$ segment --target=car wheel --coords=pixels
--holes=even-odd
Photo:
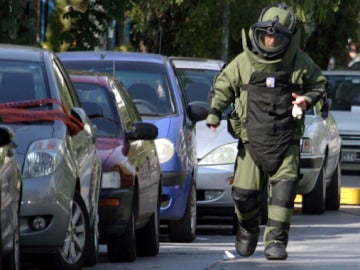
[[[155,210],[153,214],[145,227],[137,231],[137,235],[136,237],[137,243],[136,248],[137,246],[137,254],[140,256],[154,256],[159,253],[160,239],[160,203],[158,202]]]
[[[2,264],[2,268],[0,268],[0,269],[15,270],[20,270],[20,257],[19,252],[20,254],[19,247],[19,232],[18,215],[15,215],[14,227],[15,227],[14,233],[13,236],[13,246],[11,252],[4,257],[0,263]]]
[[[91,229],[91,233],[89,247],[89,252],[86,261],[85,265],[90,267],[94,266],[98,263],[99,257],[99,237],[98,224],[99,218],[97,213],[93,224]]]
[[[134,210],[132,210],[128,226],[125,232],[122,236],[113,236],[108,239],[107,247],[108,249],[107,254],[110,262],[131,262],[135,260],[137,255],[136,250],[136,238],[135,221],[135,217]]]
[[[330,184],[327,188],[326,193],[326,210],[337,210],[340,208],[340,204],[341,184],[341,171],[339,166],[338,164],[331,178]]]
[[[305,214],[323,214],[325,210],[325,197],[326,191],[324,183],[325,173],[324,167],[323,166],[320,170],[316,183],[313,189],[310,193],[306,194],[303,195],[302,206],[302,213]]]
[[[68,270],[80,270],[84,266],[87,254],[88,256],[91,231],[89,217],[85,204],[81,196],[78,192],[75,192],[71,207],[70,216],[67,229],[65,235],[64,243],[54,255],[47,258],[42,256],[38,261],[40,265],[41,269]]]
[[[196,186],[193,180],[191,187],[186,207],[184,216],[179,220],[170,221],[169,226],[169,237],[171,241],[176,242],[192,242],[195,238],[196,227],[197,213],[197,205]]]

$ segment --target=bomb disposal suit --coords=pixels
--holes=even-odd
[[[259,232],[261,195],[264,188],[268,188],[268,219],[264,234],[265,252],[266,259],[278,259],[283,260],[287,258],[286,248],[299,175],[299,142],[304,130],[304,113],[297,115],[292,115],[294,96],[303,98],[304,110],[311,108],[324,95],[326,80],[320,69],[305,52],[299,49],[300,33],[297,27],[294,15],[290,8],[282,4],[275,4],[263,9],[258,22],[250,28],[249,38],[242,29],[243,51],[222,70],[215,80],[207,124],[211,128],[215,128],[220,124],[221,114],[230,104],[234,104],[234,112],[235,116],[232,121],[233,136],[239,137],[239,146],[235,169],[234,182],[232,186],[232,194],[235,204],[235,209],[239,222],[239,227],[236,237],[236,251],[243,256],[250,256],[256,248]],[[264,40],[266,35],[275,38],[276,41],[271,48],[267,47]]]

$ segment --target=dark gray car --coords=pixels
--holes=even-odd
[[[18,218],[21,196],[21,191],[22,175],[14,154],[14,149],[16,146],[13,141],[14,133],[9,127],[0,124],[0,172],[1,194],[1,247],[0,245],[1,254],[0,258],[2,269],[11,270],[20,270],[19,245],[19,229]]]

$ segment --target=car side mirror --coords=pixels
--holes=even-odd
[[[127,131],[125,137],[129,140],[153,140],[157,138],[158,134],[158,129],[154,124],[143,122],[135,122],[131,130],[128,133]]]
[[[4,125],[0,125],[0,147],[2,147],[12,142],[13,136],[14,138],[14,133],[10,127]]]
[[[201,121],[206,119],[208,115],[208,108],[203,107],[205,106],[200,105],[193,103],[195,104],[189,104],[187,108],[187,112],[191,120],[195,122]]]
[[[323,105],[321,109],[321,114],[324,119],[326,119],[328,117],[330,108],[331,108],[332,104],[332,99],[330,98],[324,98],[323,101]]]

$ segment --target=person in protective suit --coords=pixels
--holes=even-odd
[[[269,260],[285,260],[287,256],[286,248],[299,177],[300,142],[304,129],[304,112],[318,102],[324,96],[326,80],[320,69],[306,53],[299,48],[300,34],[293,11],[288,6],[279,3],[265,7],[261,12],[258,22],[252,25],[248,37],[242,29],[242,39],[243,51],[222,70],[214,81],[213,90],[207,124],[210,129],[215,131],[221,120],[221,113],[232,103],[234,107],[231,122],[232,135],[239,138],[238,154],[235,166],[234,182],[232,186],[232,194],[239,223],[235,244],[236,249],[239,254],[246,257],[252,255],[256,248],[259,235],[261,196],[265,187],[268,193],[268,217],[264,233],[265,257]]]

